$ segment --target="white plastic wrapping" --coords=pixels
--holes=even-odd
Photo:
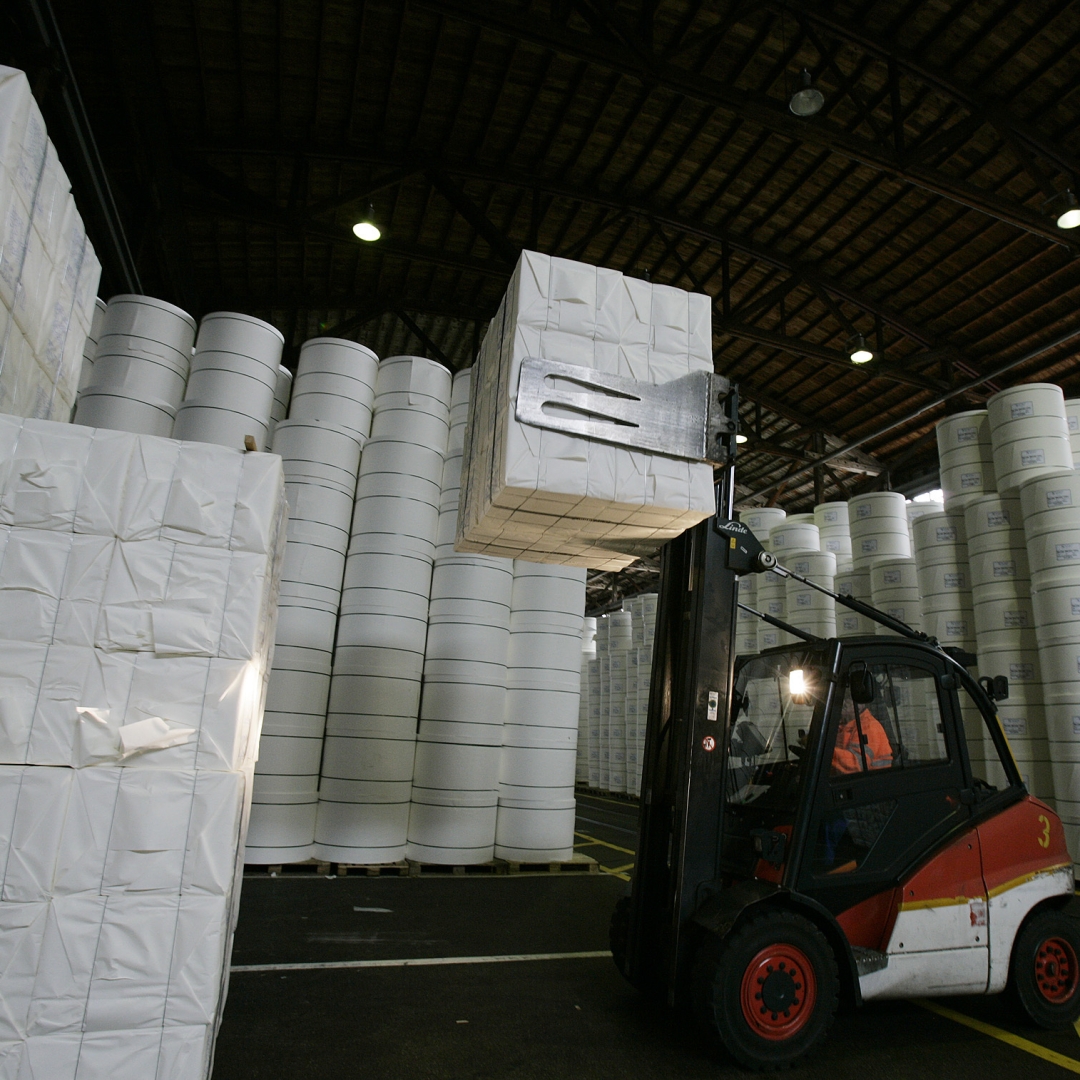
[[[0,416],[0,843],[0,1064],[14,1076],[66,1080],[81,1076],[206,1078],[227,982],[227,962],[273,636],[284,529],[283,481],[278,458],[39,421]]]
[[[463,494],[457,541],[458,550],[616,570],[696,523],[714,510],[710,467],[625,449],[518,423],[514,414],[520,363],[527,356],[539,357],[662,384],[692,371],[712,370],[711,307],[705,296],[625,277],[618,272],[524,251],[477,358],[463,473]]]

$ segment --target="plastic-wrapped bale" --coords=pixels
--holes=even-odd
[[[424,358],[402,356],[383,359],[377,374],[371,436],[362,454],[341,603],[322,763],[315,855],[336,861],[366,863],[392,862],[404,859],[410,811],[410,796],[444,458],[447,447],[451,378],[446,368]]]
[[[506,690],[513,561],[454,552],[453,546],[460,493],[461,459],[472,369],[467,369],[453,377],[448,445],[443,471],[438,533],[432,577],[422,691],[412,785],[407,858],[435,864],[471,864],[487,862],[493,857]]]
[[[0,417],[0,675],[7,702],[0,725],[0,922],[5,927],[4,1062],[28,1070],[46,1062],[50,1080],[107,1075],[206,1080],[225,995],[254,760],[257,752],[284,537],[284,501],[279,458],[72,425]]]
[[[575,814],[574,783],[577,732],[581,628],[585,604],[585,569],[530,563],[515,560],[510,623],[505,724],[499,774],[498,816],[495,839],[496,857],[526,861],[568,860],[572,857]],[[623,791],[625,787],[625,766],[623,762]]]
[[[457,549],[603,569],[620,569],[715,512],[711,467],[630,450],[520,423],[514,415],[521,360],[539,357],[651,383],[664,383],[694,371],[712,371],[711,301],[705,296],[624,276],[618,272],[527,251],[521,257],[479,351],[466,445]]]
[[[267,446],[284,340],[279,330],[268,323],[248,315],[230,312],[212,312],[201,319],[184,400],[176,415],[173,433],[175,438],[212,443],[244,449],[248,437],[254,440],[256,450]]]
[[[1031,575],[1032,612],[1043,681],[1044,706],[1049,758],[1052,763],[1054,803],[1063,820],[1073,851],[1080,836],[1080,481],[1075,471],[1030,481],[1019,490]]]
[[[85,343],[91,324],[101,269],[70,191],[70,184],[23,72],[0,66],[0,327],[0,409],[8,414],[67,422],[74,406]]]
[[[303,861],[313,853],[318,803],[319,774],[330,687],[331,667],[362,445],[370,432],[371,408],[378,363],[368,349],[346,347],[340,350],[330,347],[342,375],[332,409],[327,409],[320,394],[299,393],[292,402],[292,418],[276,425],[273,447],[282,456],[290,513],[274,666],[270,677],[261,754],[256,770],[246,861],[253,864]],[[323,372],[327,339],[316,339],[301,346],[296,385],[301,388]]]
[[[1004,674],[1009,680],[1009,697],[998,705],[998,712],[1022,774],[1032,793],[1042,798],[1053,798],[1053,782],[1049,762],[1042,673],[1031,595],[1031,577],[1019,498],[990,494],[969,503],[964,510],[976,635],[979,674],[991,677]],[[987,775],[989,782],[999,784],[1005,780],[1001,775]],[[993,763],[995,754],[987,753],[987,763]]]

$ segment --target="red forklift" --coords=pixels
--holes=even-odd
[[[611,924],[614,961],[636,988],[662,994],[672,1006],[687,1005],[739,1063],[754,1071],[789,1066],[824,1040],[838,1007],[875,999],[1010,992],[1020,1014],[1038,1026],[1063,1027],[1080,1018],[1080,905],[1074,897],[1074,872],[1060,820],[1051,807],[1028,795],[994,707],[1008,692],[1005,678],[973,678],[974,657],[945,647],[860,601],[830,593],[840,603],[877,621],[889,635],[821,640],[762,614],[800,640],[750,657],[733,655],[740,576],[773,571],[818,587],[777,562],[733,516],[737,389],[716,375],[709,392],[719,409],[707,422],[705,459],[720,463],[716,515],[663,548],[636,862],[630,895],[619,904]]]

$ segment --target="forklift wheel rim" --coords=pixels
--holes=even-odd
[[[1035,981],[1040,994],[1050,1004],[1061,1004],[1073,998],[1077,988],[1079,971],[1076,953],[1070,943],[1062,937],[1052,936],[1041,941],[1035,955]]]
[[[789,943],[774,943],[759,951],[748,964],[743,975],[740,996],[744,1020],[755,1034],[770,1041],[781,1041],[791,1038],[805,1026],[814,1012],[817,992],[816,979],[812,962],[802,950]],[[787,1007],[774,1009],[768,1007],[791,999]]]

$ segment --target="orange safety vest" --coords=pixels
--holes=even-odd
[[[854,719],[840,724],[832,758],[832,772],[837,773],[856,773],[864,770],[863,753],[868,769],[882,769],[892,767],[893,750],[881,723],[865,708],[858,716],[866,741],[862,742],[858,725]]]

